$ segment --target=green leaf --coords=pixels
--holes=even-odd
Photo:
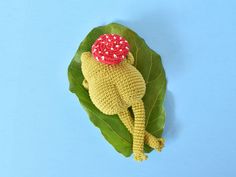
[[[162,65],[161,58],[158,54],[148,47],[144,40],[135,33],[135,32],[124,26],[116,23],[112,23],[105,26],[101,26],[93,29],[82,42],[70,64],[68,70],[68,76],[70,84],[70,91],[76,94],[81,104],[88,114],[90,119],[96,127],[98,127],[105,138],[117,151],[127,157],[132,154],[132,137],[117,115],[110,116],[104,114],[97,109],[91,101],[87,91],[82,85],[84,77],[83,77],[81,69],[80,57],[83,52],[91,50],[91,46],[100,35],[107,33],[114,33],[122,36],[127,39],[131,47],[131,51],[135,59],[135,67],[141,72],[146,83],[146,93],[143,99],[146,113],[146,130],[157,137],[161,137],[165,122],[165,113],[163,105],[166,89],[166,79],[165,72]],[[145,152],[152,152],[151,148],[145,145]]]

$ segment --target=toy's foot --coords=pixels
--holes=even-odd
[[[89,89],[89,85],[87,80],[85,79],[84,79],[82,84],[84,87],[84,88],[88,90]]]
[[[139,154],[134,154],[134,159],[137,161],[142,161],[147,159],[147,156],[143,153],[137,153]]]
[[[158,147],[157,145],[156,150],[159,152],[161,152],[162,148],[163,149],[165,141],[163,138],[157,138]]]

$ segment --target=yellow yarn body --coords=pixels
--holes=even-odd
[[[163,146],[163,139],[157,138],[145,131],[145,110],[144,105],[142,99],[145,93],[146,85],[144,80],[140,72],[132,65],[134,60],[132,55],[130,52],[127,59],[118,64],[110,65],[101,63],[95,60],[90,52],[84,52],[81,57],[82,68],[82,72],[85,78],[83,85],[88,89],[90,97],[93,103],[99,110],[105,114],[110,115],[118,114],[121,120],[128,129],[133,135],[133,151],[135,159],[140,161],[146,159],[146,156],[143,151],[144,141],[150,146],[160,151]],[[128,111],[128,107],[132,107],[134,114],[134,121]]]

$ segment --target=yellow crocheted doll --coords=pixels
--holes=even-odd
[[[139,161],[147,159],[147,157],[144,153],[144,143],[148,144],[151,147],[160,151],[164,145],[164,140],[161,138],[156,138],[145,130],[145,108],[142,99],[145,94],[146,86],[145,82],[140,72],[133,66],[134,58],[129,49],[128,42],[120,36],[112,34],[104,34],[98,38],[92,47],[92,52],[84,52],[81,56],[81,67],[84,78],[83,85],[88,91],[92,102],[99,110],[105,114],[110,115],[118,114],[119,118],[127,128],[129,132],[133,135],[133,148],[134,158]],[[134,115],[134,120],[131,116],[128,110],[129,107],[131,107]]]

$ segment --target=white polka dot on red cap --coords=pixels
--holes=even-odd
[[[104,34],[100,36],[99,37],[92,46],[92,48],[91,50],[94,58],[98,61],[102,63],[109,64],[117,64],[124,60],[128,53],[130,48],[127,40],[120,36],[116,34]]]

